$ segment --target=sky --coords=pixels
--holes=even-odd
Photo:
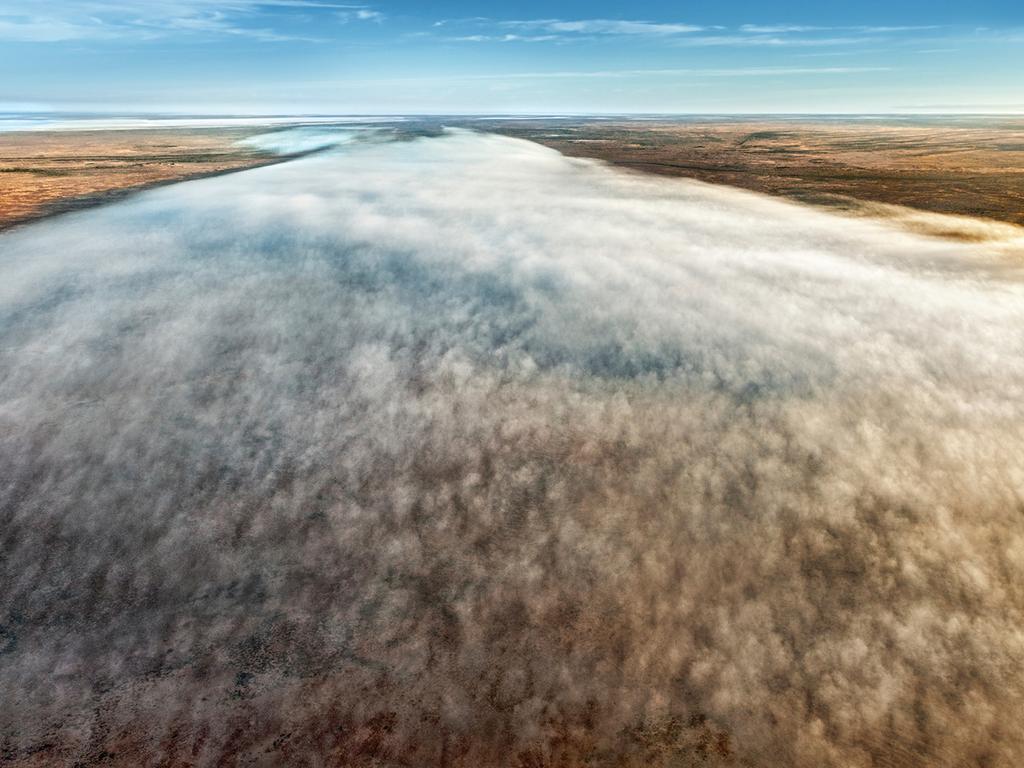
[[[1024,112],[1024,6],[1016,0],[808,2],[696,2],[576,0],[505,2],[383,0],[369,4],[303,0],[0,0],[0,111],[46,110],[274,114],[532,113],[737,113]]]

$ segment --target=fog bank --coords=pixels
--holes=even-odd
[[[167,188],[0,236],[0,753],[11,765],[146,764],[564,766],[1019,766],[1024,752],[1024,289],[1018,264],[982,243],[950,243],[724,188],[626,174],[513,139],[459,132],[435,139],[347,146],[293,162]]]

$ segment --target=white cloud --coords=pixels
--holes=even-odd
[[[566,20],[553,19],[541,19],[537,20],[516,20],[500,22],[501,26],[542,29],[556,33],[569,34],[645,36],[661,37],[699,32],[705,28],[700,26],[678,23],[659,23],[647,21],[598,19]]]
[[[598,37],[647,37],[689,47],[822,47],[855,45],[875,40],[871,35],[939,29],[939,26],[820,26],[789,24],[744,24],[732,31],[721,25],[703,26],[681,23],[638,20],[594,19],[566,20],[557,18],[503,21],[482,17],[465,19],[449,19],[433,22],[434,27],[469,24],[483,31],[444,38],[448,40],[471,42],[513,42],[517,37],[495,33],[494,29],[510,28],[543,32],[544,36],[534,36],[528,39],[539,41],[568,41]]]
[[[675,45],[691,47],[823,47],[857,45],[875,41],[876,38],[858,36],[858,37],[843,36],[833,37],[804,37],[769,35],[699,35],[674,41]]]
[[[56,42],[70,40],[150,39],[173,36],[243,36],[267,41],[308,40],[307,36],[281,32],[261,22],[270,22],[271,11],[300,14],[318,10],[329,10],[344,15],[345,20],[381,21],[385,16],[369,6],[308,0],[151,0],[145,3],[129,2],[122,0],[60,0],[44,4],[22,0],[8,0],[0,10],[0,39],[21,42]]]
[[[756,34],[768,34],[801,33],[827,31],[852,31],[864,33],[887,33],[921,31],[940,29],[941,25],[889,26],[859,25],[847,26],[816,26],[789,24],[771,24],[767,25],[745,24],[740,27],[741,32]]]
[[[443,40],[454,42],[544,42],[562,40],[562,36],[558,35],[531,35],[509,34],[494,35],[479,34],[467,35],[447,37]]]
[[[596,19],[589,20],[552,22],[548,27],[554,31],[593,34],[642,35],[652,35],[656,36],[686,34],[701,31],[702,27],[693,25],[673,23],[655,23],[644,21],[639,21]]]
[[[442,77],[414,78],[392,78],[372,80],[345,80],[348,84],[371,83],[430,82],[445,82],[475,80],[522,80],[657,77],[714,78],[743,77],[767,77],[797,75],[838,75],[892,71],[890,67],[846,66],[832,67],[757,67],[701,68],[630,69],[612,70],[567,70],[457,75]],[[470,36],[461,38],[449,38],[455,41],[480,42],[493,40],[485,36]]]
[[[801,25],[782,24],[772,25],[762,25],[746,24],[741,26],[741,31],[750,33],[761,34],[775,34],[797,32],[819,31],[821,27]]]
[[[338,11],[337,16],[344,22],[348,22],[353,20],[360,21],[366,21],[383,22],[386,18],[385,14],[378,11],[365,8],[359,8],[354,10]]]

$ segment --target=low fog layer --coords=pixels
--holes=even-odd
[[[277,166],[162,189],[113,206],[36,225],[0,237],[0,749],[12,764],[233,764],[539,766],[553,765],[1020,766],[1024,757],[1024,288],[1017,266],[979,244],[944,242],[726,189],[621,173],[515,140],[457,132],[437,139],[353,146]]]
[[[284,155],[306,153],[333,147],[339,147],[361,139],[370,139],[376,134],[376,129],[364,127],[314,126],[302,126],[304,127],[289,128],[258,134],[239,141],[239,145],[277,154]]]

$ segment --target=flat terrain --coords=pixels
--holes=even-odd
[[[1024,118],[917,118],[876,120],[744,119],[650,119],[606,120],[581,118],[540,120],[427,120],[404,123],[406,135],[436,135],[443,125],[457,125],[535,141],[573,157],[593,158],[638,171],[734,186],[863,215],[907,217],[907,209],[1024,225]],[[41,217],[93,205],[150,186],[257,166],[285,159],[237,144],[239,140],[271,128],[178,128],[0,133],[0,230]],[[926,233],[968,239],[993,236],[970,222],[935,221],[925,217],[903,223]]]
[[[619,166],[662,175],[689,177],[713,183],[730,185],[816,204],[857,210],[863,201],[904,206],[936,213],[965,215],[1024,225],[1024,118],[937,118],[882,121],[697,120],[547,121],[497,121],[486,128],[544,144],[570,156],[601,159]]]
[[[134,190],[168,182],[211,175],[265,164],[280,159],[237,145],[237,141],[257,131],[240,129],[157,129],[153,130],[115,130],[0,133],[0,230],[25,221],[94,204]]]

